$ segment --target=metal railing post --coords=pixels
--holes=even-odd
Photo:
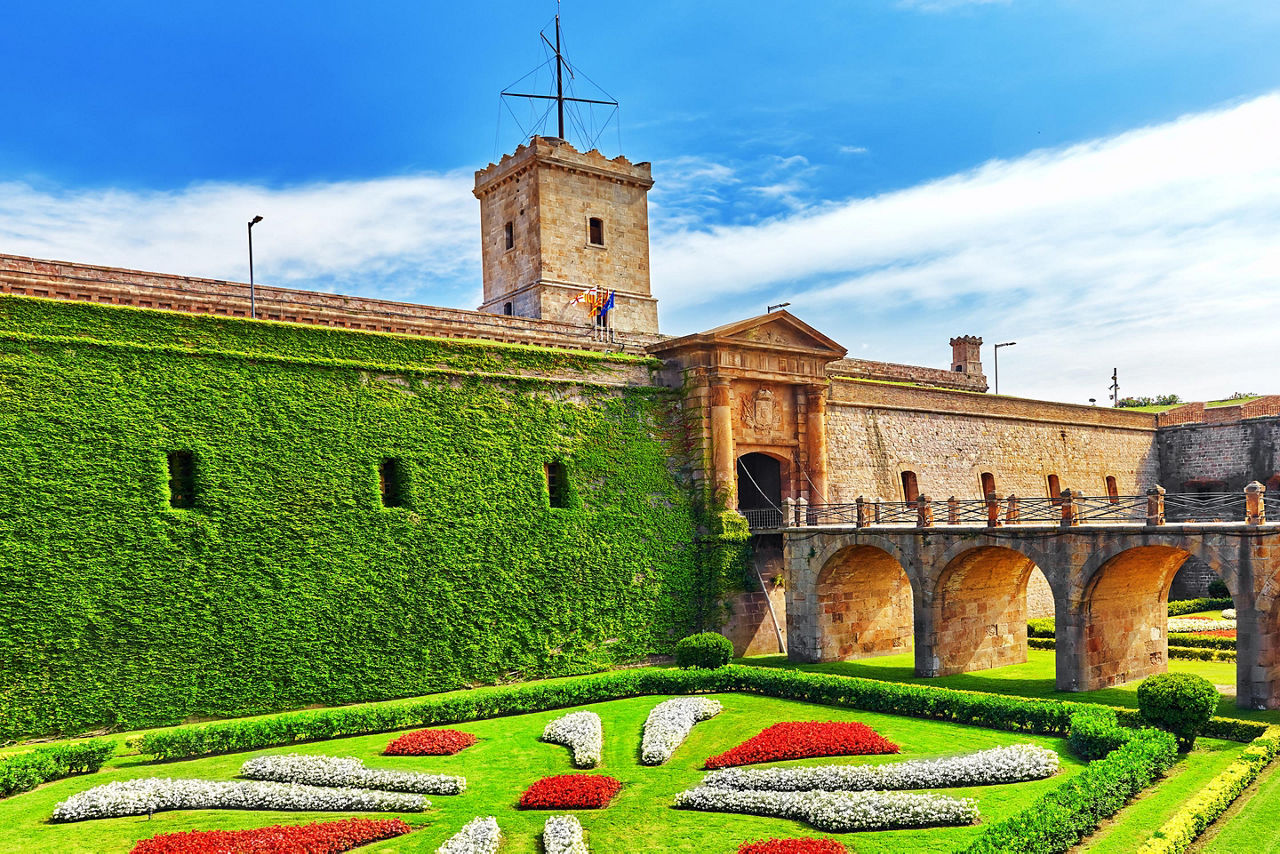
[[[1257,525],[1265,523],[1265,507],[1264,496],[1267,488],[1257,480],[1245,486],[1246,506],[1246,525]]]
[[[925,528],[933,526],[933,514],[931,502],[931,498],[927,495],[920,495],[917,499],[917,521],[918,527]]]
[[[880,503],[877,499],[873,504],[873,519],[874,523],[878,524],[882,522],[881,513],[881,508]]]
[[[1016,524],[1019,520],[1019,500],[1016,494],[1010,494],[1007,499],[1007,508],[1005,518],[1006,524]]]
[[[1147,490],[1147,526],[1159,526],[1165,524],[1165,496],[1166,490],[1162,487],[1157,485]]]
[[[1068,527],[1079,525],[1079,514],[1080,508],[1079,499],[1083,497],[1081,491],[1068,489],[1062,491],[1062,514],[1061,527]]]
[[[1000,502],[994,490],[985,496],[986,501],[987,519],[987,526],[992,528],[1001,526],[1000,515]]]
[[[947,499],[948,513],[948,525],[955,525],[959,523],[959,504],[958,500],[954,495]]]
[[[868,527],[868,518],[866,502],[864,496],[860,495],[855,499],[856,513],[856,524],[858,528]]]

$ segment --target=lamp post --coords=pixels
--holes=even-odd
[[[999,349],[1003,347],[1014,346],[1018,342],[1007,342],[1003,343],[997,344],[994,347],[995,365],[995,393],[999,395],[999,374],[998,359]]]
[[[251,304],[251,318],[256,318],[256,294],[254,281],[253,248],[252,232],[253,226],[263,220],[262,216],[258,215],[248,222],[248,241],[249,263],[250,292]]]

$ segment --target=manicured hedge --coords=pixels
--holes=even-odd
[[[966,850],[966,854],[1007,854],[1011,852],[1033,852],[1044,854],[1067,851],[1123,807],[1127,801],[1157,780],[1177,759],[1176,741],[1172,735],[1155,730],[1137,730],[1126,743],[1039,799],[1023,811],[991,826]]]
[[[1185,646],[1168,646],[1167,650],[1169,659],[1221,661],[1236,661],[1236,655],[1233,639],[1226,639],[1215,638],[1212,640],[1227,640],[1234,645],[1231,649],[1198,648]],[[1054,638],[1034,637],[1028,637],[1027,646],[1032,649],[1051,650],[1056,649],[1056,642]],[[1186,635],[1170,635],[1170,639],[1186,637]]]
[[[1198,598],[1189,600],[1176,600],[1168,602],[1168,615],[1172,617],[1205,611],[1226,609],[1234,607],[1232,598]]]
[[[678,638],[709,623],[720,593],[719,543],[695,543],[705,519],[681,463],[687,453],[672,430],[674,392],[652,386],[603,387],[617,371],[643,370],[651,360],[486,343],[456,342],[5,296],[0,298],[0,537],[0,699],[0,738],[170,725],[192,716],[224,717],[415,696],[486,682],[591,672],[670,650]],[[169,506],[168,453],[190,451],[195,460],[195,508]],[[382,506],[378,468],[383,457],[399,461],[401,507]],[[567,507],[549,506],[545,465],[565,466]]]
[[[675,663],[682,668],[698,668],[715,669],[727,665],[733,656],[733,643],[723,635],[713,632],[703,632],[683,638],[675,646]]]
[[[288,713],[267,718],[193,725],[149,732],[129,742],[147,756],[167,760],[258,749],[301,742],[454,723],[508,715],[515,715],[642,695],[742,692],[914,717],[958,722],[1004,730],[1066,735],[1072,712],[1095,707],[1089,704],[1023,698],[848,677],[736,665],[713,670],[634,669],[558,682],[536,683],[442,697],[429,697],[413,702]]]
[[[1119,725],[1115,710],[1103,706],[1074,713],[1070,719],[1069,745],[1073,753],[1079,757],[1088,760],[1100,759],[1129,741],[1134,731]]]
[[[0,798],[32,790],[41,784],[77,774],[97,772],[101,767],[115,752],[115,741],[96,739],[88,741],[38,748],[28,752],[0,758]]]
[[[1271,726],[1209,783],[1187,798],[1177,813],[1162,825],[1138,850],[1138,854],[1179,854],[1186,851],[1199,835],[1214,821],[1223,814],[1236,799],[1280,753],[1280,726]]]
[[[1168,642],[1171,646],[1204,648],[1235,651],[1237,647],[1237,640],[1233,638],[1180,632],[1168,634]]]

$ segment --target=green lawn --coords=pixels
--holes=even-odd
[[[780,655],[760,656],[743,659],[741,663],[757,666],[785,668],[890,681],[943,686],[951,688],[1036,698],[1049,698],[1100,703],[1120,707],[1137,708],[1137,681],[1111,688],[1086,692],[1060,692],[1054,689],[1055,651],[1029,649],[1027,663],[943,677],[928,678],[915,676],[913,654],[909,653],[824,664],[793,664]],[[1236,672],[1236,662],[1173,660],[1169,662],[1169,671],[1201,675],[1225,691],[1217,715],[1270,723],[1280,723],[1280,710],[1257,711],[1238,708],[1235,704],[1234,691]]]
[[[1205,854],[1238,854],[1243,851],[1252,854],[1273,854],[1280,851],[1280,762],[1272,764],[1237,800],[1221,818],[1205,832],[1193,850]]]
[[[182,762],[146,765],[133,756],[119,759],[99,774],[60,781],[0,802],[0,851],[124,853],[138,840],[160,833],[191,829],[256,827],[276,823],[302,823],[336,815],[202,811],[159,813],[150,820],[140,817],[62,824],[46,822],[55,804],[73,793],[110,781],[153,775],[230,779],[248,756],[266,753],[302,752],[361,756],[370,766],[466,775],[469,791],[457,797],[432,797],[433,810],[402,818],[425,827],[409,836],[361,849],[382,852],[431,852],[475,815],[495,815],[510,839],[510,852],[537,852],[536,840],[548,811],[518,812],[513,806],[523,788],[544,775],[571,771],[567,749],[537,741],[545,723],[565,710],[458,725],[480,737],[480,743],[454,757],[385,757],[378,755],[393,736],[384,734]],[[726,711],[698,727],[666,766],[651,768],[638,765],[638,744],[644,718],[661,697],[634,698],[589,706],[603,716],[606,737],[605,761],[600,771],[622,779],[625,788],[608,810],[577,812],[587,830],[593,852],[733,852],[743,840],[774,836],[824,836],[801,823],[784,820],[675,810],[670,807],[674,794],[701,781],[704,758],[733,746],[768,725],[785,720],[861,720],[902,746],[902,757],[926,757],[972,751],[1002,744],[1028,742],[1047,746],[1062,754],[1063,770],[1051,780],[946,792],[978,798],[984,821],[998,820],[1028,806],[1037,797],[1083,766],[1069,755],[1063,739],[1015,734],[969,726],[882,715],[747,695],[720,695]],[[846,835],[841,838],[858,852],[950,852],[982,832],[979,827],[872,832]],[[894,757],[871,757],[825,761],[882,762]]]

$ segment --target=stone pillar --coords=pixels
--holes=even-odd
[[[717,376],[711,378],[711,432],[713,475],[712,481],[715,495],[728,509],[736,509],[736,467],[733,428],[733,396],[730,378]]]
[[[921,494],[917,497],[917,521],[918,527],[925,528],[933,526],[933,514],[930,496]]]
[[[953,495],[947,499],[948,515],[948,525],[956,525],[959,521],[958,514],[959,504],[958,499]]]
[[[1079,501],[1083,496],[1080,490],[1062,490],[1061,514],[1061,527],[1071,527],[1079,524]]]
[[[1007,499],[1007,507],[1005,521],[1008,524],[1016,524],[1019,520],[1019,500],[1015,494],[1010,494]]]
[[[1147,526],[1160,526],[1165,524],[1165,489],[1157,485],[1147,490]]]
[[[1059,691],[1081,691],[1088,690],[1090,682],[1087,648],[1085,603],[1072,600],[1064,601],[1063,597],[1055,589],[1055,688]]]
[[[796,505],[794,499],[788,497],[783,500],[783,527],[795,527],[797,523],[796,518]]]
[[[809,523],[808,500],[802,497],[796,503],[797,526],[807,526]]]
[[[1267,488],[1259,482],[1255,481],[1245,486],[1246,506],[1246,524],[1251,525],[1265,524],[1265,510],[1264,495]]]
[[[830,503],[827,493],[827,445],[826,422],[826,386],[814,384],[806,387],[807,405],[807,431],[806,438],[809,475],[815,494],[813,498],[814,503]]]
[[[817,589],[817,580],[821,567],[813,560],[808,557],[810,546],[803,536],[794,543],[789,535],[784,535],[784,564],[786,571],[787,656],[789,661],[804,663],[815,663],[821,661],[820,631],[818,610],[819,600]]]
[[[858,495],[855,501],[856,513],[856,526],[859,528],[867,527],[869,523],[866,501],[862,495]]]
[[[987,527],[993,528],[1001,526],[1000,515],[1000,502],[995,492],[990,492],[985,496],[987,513]]]

